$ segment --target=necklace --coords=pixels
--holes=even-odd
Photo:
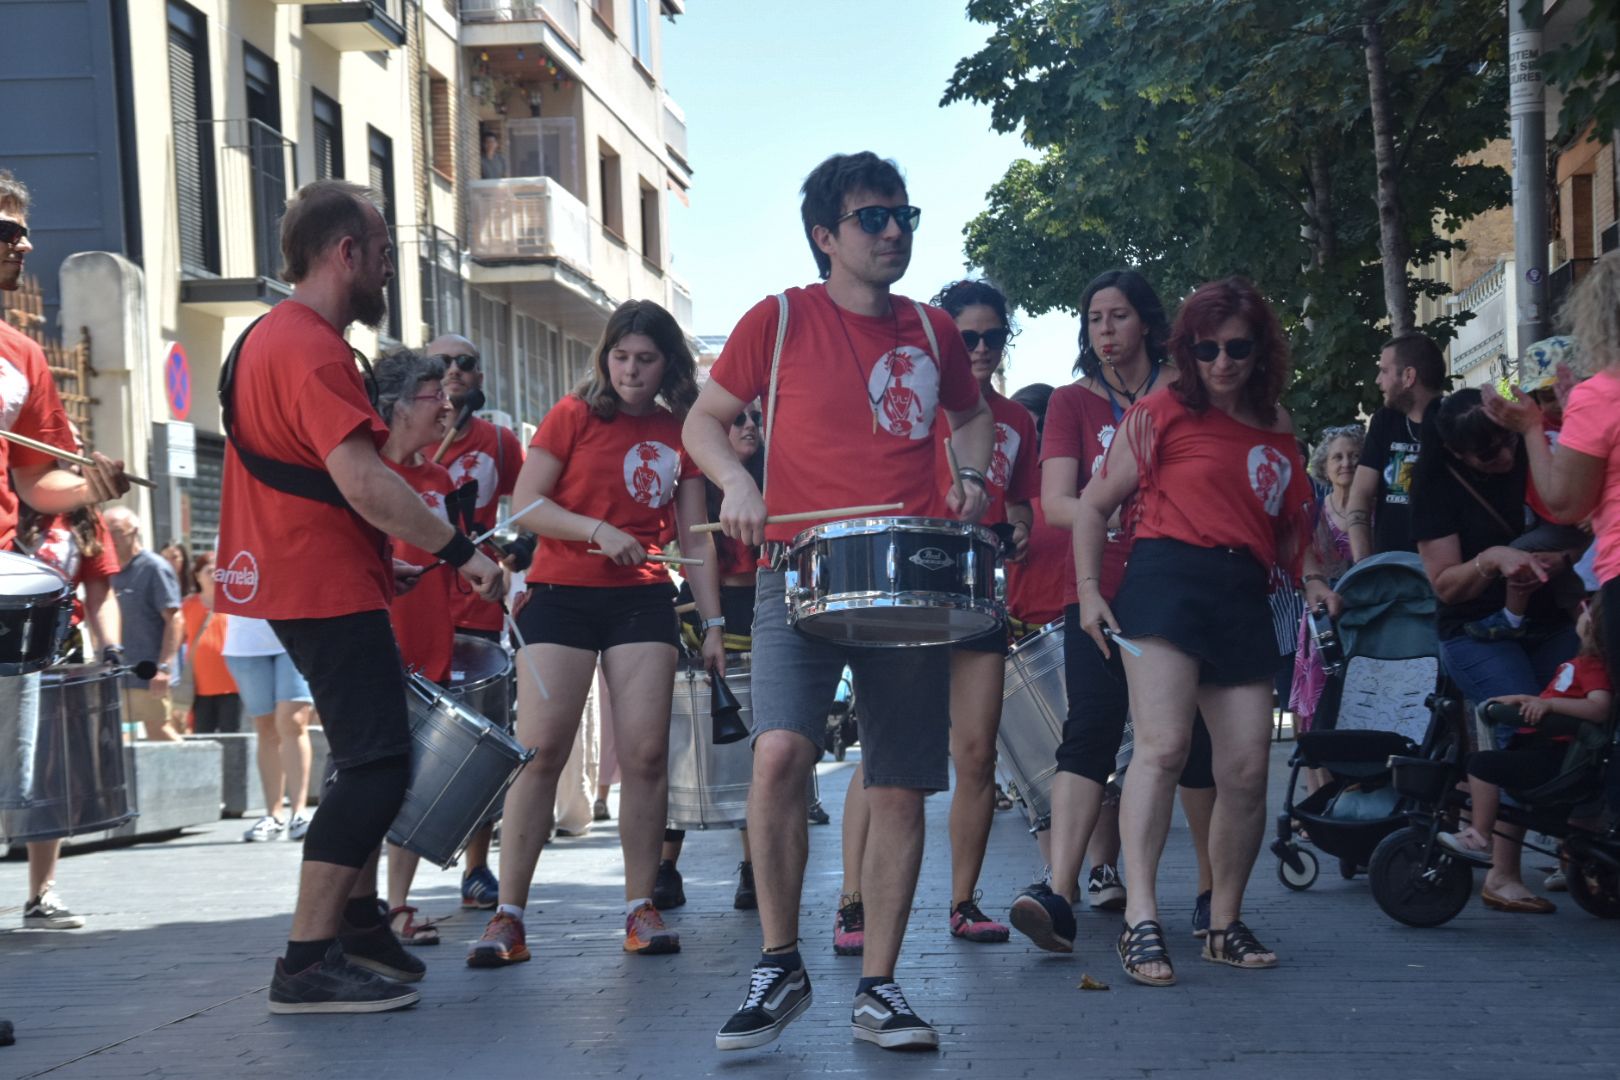
[[[1409,415],[1403,414],[1403,418],[1410,441],[1414,444],[1420,443],[1419,434],[1413,430],[1411,421]]]
[[[862,372],[858,354],[841,310],[835,301],[828,295],[824,294],[836,317],[844,336],[850,359],[855,369],[863,391],[869,402],[872,415],[872,434],[876,435],[879,405],[888,391],[893,379],[892,365],[883,385],[875,396],[871,391],[869,378]],[[891,299],[889,303],[894,339],[890,354],[898,350],[900,342],[898,318]]]
[[[1134,391],[1121,387],[1118,392],[1125,397],[1127,405],[1133,405],[1141,394],[1152,386],[1156,380],[1161,365],[1156,361],[1151,363],[1149,371]],[[1124,416],[1125,409],[1114,396],[1115,389],[1108,380],[1105,371],[1099,370],[1098,378],[1104,387],[1117,425]]]

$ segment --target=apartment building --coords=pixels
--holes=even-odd
[[[660,87],[660,18],[681,13],[673,0],[60,0],[7,3],[9,40],[29,43],[14,85],[23,104],[0,119],[0,161],[33,187],[34,271],[65,337],[91,332],[95,443],[160,482],[146,509],[155,535],[213,542],[223,447],[215,393],[220,365],[242,330],[290,292],[279,278],[278,228],[285,200],[299,184],[327,176],[356,180],[384,194],[399,264],[382,330],[352,329],[351,343],[371,357],[452,331],[472,337],[487,358],[490,417],[524,433],[579,376],[612,308],[626,298],[656,298],[690,321],[690,296],[669,271],[666,215],[690,185],[681,114]],[[482,163],[483,135],[495,135],[501,167]]]

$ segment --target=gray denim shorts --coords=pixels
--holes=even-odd
[[[950,648],[946,647],[862,649],[833,644],[802,635],[788,625],[783,573],[762,570],[758,575],[751,656],[753,735],[777,729],[798,733],[820,748],[825,744],[826,720],[846,664],[854,676],[865,785],[939,791],[948,789]]]
[[[33,793],[35,758],[39,720],[40,674],[36,672],[25,676],[0,677],[0,809],[24,809],[30,806]]]

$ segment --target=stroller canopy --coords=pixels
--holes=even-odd
[[[1356,563],[1340,578],[1335,587],[1345,606],[1337,624],[1345,656],[1394,660],[1438,656],[1438,639],[1435,619],[1437,602],[1418,555],[1406,552],[1388,552]]]

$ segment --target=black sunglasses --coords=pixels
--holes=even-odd
[[[969,330],[960,331],[967,350],[971,353],[976,350],[982,340],[986,348],[991,351],[998,351],[1003,349],[1010,337],[1010,331],[1006,328],[995,328],[982,333]]]
[[[471,372],[477,369],[479,362],[479,357],[475,354],[434,354],[429,356],[429,359],[434,359],[444,363],[448,369],[452,364],[463,372]]]
[[[28,228],[20,223],[13,221],[0,221],[0,243],[15,244],[28,236],[29,232]]]
[[[839,224],[853,217],[858,219],[861,229],[868,234],[878,234],[883,232],[887,226],[891,216],[903,232],[908,233],[914,232],[919,222],[921,212],[920,208],[906,205],[896,207],[878,206],[869,206],[856,209],[837,218],[835,224]]]
[[[1254,352],[1255,343],[1252,339],[1235,338],[1222,343],[1209,340],[1195,342],[1192,348],[1193,354],[1198,361],[1205,363],[1213,363],[1224,349],[1227,356],[1234,360],[1245,360]]]
[[[737,416],[733,422],[733,426],[740,429],[745,426],[747,422],[751,420],[757,426],[761,424],[762,420],[762,413],[759,411],[744,411]]]

